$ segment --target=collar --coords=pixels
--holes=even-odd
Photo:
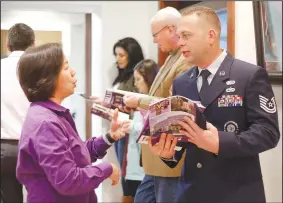
[[[176,50],[169,52],[169,56],[170,55],[174,56],[175,55],[179,52],[180,48],[177,48]]]
[[[11,52],[11,54],[7,57],[21,57],[21,55],[25,52],[23,51],[15,51]]]
[[[69,109],[66,108],[50,100],[46,100],[48,101],[43,101],[33,102],[32,105],[39,105],[43,107],[47,108],[53,111],[59,112],[63,112],[65,113],[69,112]]]
[[[218,56],[218,58],[211,63],[206,69],[210,71],[209,72],[213,75],[215,75],[221,65],[225,58],[227,54],[227,51],[223,49],[222,53]],[[198,67],[198,76],[196,77],[199,77],[201,72],[203,69]]]

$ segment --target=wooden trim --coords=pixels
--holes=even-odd
[[[227,49],[232,56],[235,56],[235,2],[233,1],[228,1],[227,4]]]
[[[172,7],[173,7],[179,10],[180,8],[180,1],[174,1],[160,0],[159,3],[159,9],[161,9],[169,6]]]
[[[92,50],[92,15],[88,13],[86,14],[85,15],[85,81],[85,91],[86,95],[91,95],[91,70],[92,66],[91,62]],[[88,139],[92,137],[92,121],[90,112],[91,110],[91,106],[86,102],[86,106],[85,111],[86,121],[85,125],[86,133],[86,139]]]
[[[263,43],[264,43],[262,30],[261,17],[261,7],[260,2],[253,2],[253,8],[254,24],[256,47],[256,51],[257,65],[263,67],[265,67],[264,54],[264,48]]]
[[[262,23],[262,3],[264,2],[254,1],[253,2],[253,6],[254,22],[255,38],[256,44],[255,42],[256,48],[256,53],[257,61],[257,65],[262,67],[266,69],[265,55],[264,50],[264,41]],[[273,84],[277,84],[282,85],[282,72],[277,73],[279,72],[271,73],[273,72],[268,72],[269,78],[271,83]]]
[[[165,2],[163,0],[159,0],[159,10],[166,7]]]

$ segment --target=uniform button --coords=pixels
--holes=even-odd
[[[197,168],[202,168],[202,164],[201,163],[197,163]]]

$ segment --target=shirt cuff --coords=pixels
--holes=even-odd
[[[111,164],[107,162],[102,162],[102,163],[95,165],[101,169],[102,172],[103,170],[103,176],[106,178],[110,177],[113,172],[113,169]]]
[[[138,104],[138,107],[142,109],[146,109],[147,110],[148,109],[148,105],[149,105],[151,100],[150,97],[141,97]]]
[[[110,142],[106,136],[106,135],[105,133],[102,137],[104,141],[107,145],[112,146],[114,144]]]
[[[165,161],[170,161],[177,162],[177,161],[174,156],[173,157],[169,159],[161,157],[160,158]]]

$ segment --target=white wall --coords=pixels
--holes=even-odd
[[[84,16],[80,14],[67,14],[50,12],[40,11],[25,11],[1,10],[1,29],[8,29],[16,23],[26,23],[35,30],[48,31],[62,31],[62,43],[64,44],[63,48],[66,55],[70,57],[70,28],[71,24],[79,24],[83,22]]]
[[[273,85],[273,91],[274,91],[278,107],[279,121],[281,136],[280,141],[277,147],[264,153],[260,154],[261,166],[262,170],[267,202],[282,202],[282,85]],[[235,28],[235,54],[237,58],[247,61],[251,63],[256,64],[256,56],[254,24],[252,1],[235,1],[235,13],[236,17]]]
[[[85,79],[86,75],[85,74],[85,21],[80,24],[71,25],[70,30],[70,55],[68,59],[71,67],[75,69],[76,73],[77,84],[76,91],[83,93],[85,92],[85,84],[86,86]],[[75,121],[78,132],[80,137],[84,140],[86,139],[86,127],[85,122],[86,124],[85,100],[81,97],[76,94],[69,97],[69,101],[70,111],[75,113]],[[76,14],[79,15],[84,18],[84,14]]]

